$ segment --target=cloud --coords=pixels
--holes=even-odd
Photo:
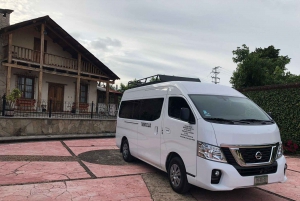
[[[90,42],[91,48],[98,49],[106,50],[110,48],[119,47],[123,46],[122,45],[120,41],[116,39],[112,39],[109,37],[105,38],[97,38],[97,39]]]
[[[14,10],[14,11],[11,15],[10,20],[10,24],[13,24],[28,20],[39,17],[43,16],[48,15],[56,19],[59,19],[63,17],[63,14],[54,10],[53,11],[49,11],[38,9],[35,5],[41,4],[39,0],[0,0],[0,4],[2,8]]]
[[[184,1],[178,0],[166,1],[152,0],[134,1],[100,0],[96,1],[92,0],[66,0],[62,1],[56,0],[0,0],[2,7],[15,10],[11,18],[13,22],[25,20],[44,15],[49,15],[62,27],[120,77],[123,83],[135,78],[143,78],[157,73],[196,77],[208,82],[212,81],[210,72],[214,66],[222,66],[221,73],[217,76],[221,77],[221,83],[230,86],[229,80],[236,65],[232,60],[232,51],[243,44],[247,45],[251,51],[258,47],[266,47],[273,45],[280,50],[281,55],[287,55],[292,58],[291,62],[287,67],[291,73],[300,74],[298,53],[300,52],[299,43],[300,26],[295,26],[300,20],[299,16],[300,2],[296,0],[250,1],[218,0],[201,2],[197,0],[190,0]]]

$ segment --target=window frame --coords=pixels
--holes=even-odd
[[[176,95],[174,96],[168,96],[168,106],[167,108],[168,112],[167,110],[168,117],[174,119],[179,120],[183,122],[186,122],[192,124],[196,124],[196,115],[195,115],[193,110],[190,104],[189,105],[189,101],[187,101],[185,97],[181,96],[176,96]],[[189,121],[185,121],[179,118],[173,117],[175,116],[170,116],[169,112],[170,104],[170,98],[182,98],[184,101],[185,99],[185,101],[189,108],[187,109],[190,109],[190,116]],[[194,121],[191,121],[192,120]]]
[[[154,98],[141,99],[129,100],[123,100],[120,104],[120,110],[118,116],[120,118],[136,120],[145,121],[155,121],[160,118],[161,118],[164,106],[165,97],[156,97]],[[143,102],[146,100],[152,100],[155,99],[162,99],[162,103],[161,105],[159,117],[158,115],[157,118],[151,120],[141,119],[141,107],[143,107]],[[135,105],[130,105],[131,109],[130,108],[131,112],[128,116],[130,117],[128,118],[123,116],[122,112],[123,108],[123,103],[124,103],[128,102]],[[138,105],[138,107],[135,106]],[[119,115],[121,114],[122,116]]]
[[[81,82],[80,86],[79,97],[79,103],[87,103],[88,101],[88,87],[89,89],[88,84],[82,84]],[[85,87],[86,89],[84,98],[82,95],[82,87]],[[83,97],[85,100],[84,102],[80,101],[82,100]]]
[[[20,75],[18,75],[17,78],[17,87],[21,92],[21,98],[24,99],[34,99],[35,83],[35,78],[30,76]],[[32,86],[32,91],[30,92],[26,91],[26,86]],[[31,79],[32,81],[32,85],[27,85],[26,79],[27,81],[27,79]],[[30,98],[26,98],[26,93],[31,93],[31,97]],[[24,78],[24,83],[20,82],[20,78],[21,79]],[[22,87],[20,86],[24,86],[24,88],[22,91]]]

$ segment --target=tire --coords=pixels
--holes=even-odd
[[[126,138],[123,142],[122,147],[122,154],[124,161],[129,162],[133,161],[134,157],[132,156],[130,152],[128,140]]]
[[[188,182],[186,174],[186,170],[183,161],[178,157],[174,157],[170,162],[168,169],[168,178],[171,186],[174,191],[180,194],[183,194],[189,191],[190,187],[190,185]]]

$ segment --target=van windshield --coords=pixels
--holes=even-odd
[[[194,95],[189,95],[192,101],[196,107],[200,114],[205,120],[209,121],[225,123],[230,123],[234,124],[238,122],[239,123],[247,123],[249,124],[254,122],[255,124],[260,123],[258,124],[274,123],[266,114],[265,112],[250,100],[248,98],[240,97],[223,96],[211,95],[197,95],[199,94]]]

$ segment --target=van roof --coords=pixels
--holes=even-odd
[[[181,81],[172,81],[170,82],[166,82],[153,84],[130,89],[126,90],[125,93],[132,92],[137,92],[143,90],[149,90],[157,88],[171,87],[175,87],[179,89],[183,94],[193,94],[214,95],[234,96],[239,97],[245,97],[243,94],[234,89],[230,87],[218,84],[203,83],[199,82]]]

